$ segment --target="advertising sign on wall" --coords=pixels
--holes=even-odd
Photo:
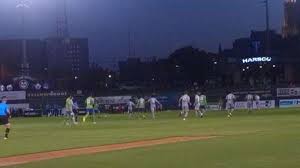
[[[275,100],[262,100],[264,101],[259,101],[259,105],[258,103],[259,108],[264,109],[276,108],[275,107]],[[247,102],[245,101],[238,101],[240,102],[235,102],[235,108],[238,109],[247,109]],[[258,108],[255,102],[253,104],[253,108],[256,109]]]
[[[3,91],[5,92],[0,92],[0,97],[6,96],[8,99],[9,100],[26,100],[26,92],[24,91]]]
[[[277,97],[287,97],[300,96],[300,88],[278,88],[277,91]]]
[[[246,95],[249,93],[253,95],[259,95],[261,98],[266,99],[272,99],[273,95],[271,90],[257,90],[253,91],[241,91],[232,93],[237,97],[237,99],[241,100],[245,100]]]
[[[300,99],[282,99],[284,100],[280,100],[279,103],[279,107],[282,108],[287,108],[296,107],[300,107]]]
[[[128,101],[133,97],[131,96],[112,96],[108,97],[96,97],[96,100],[99,104],[104,105],[109,105],[120,104],[124,104],[128,103]]]
[[[9,107],[13,109],[29,109],[29,104],[25,103],[23,104],[9,104]]]

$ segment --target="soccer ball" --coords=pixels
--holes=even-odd
[[[187,119],[183,118],[184,121]]]

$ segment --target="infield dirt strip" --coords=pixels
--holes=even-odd
[[[66,157],[83,155],[90,154],[106,152],[113,151],[129,149],[136,148],[153,146],[167,144],[177,143],[181,142],[185,142],[201,140],[216,138],[218,136],[201,136],[199,137],[171,137],[153,140],[145,140],[126,143],[119,144],[115,144],[99,146],[82,148],[72,149],[60,150],[58,151],[44,152],[32,154],[28,154],[16,156],[1,158],[0,159],[0,167],[7,166],[11,166],[29,163],[39,161],[48,160]]]

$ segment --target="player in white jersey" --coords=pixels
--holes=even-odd
[[[152,119],[155,119],[155,114],[157,107],[157,105],[162,106],[162,104],[156,99],[154,95],[152,95],[150,99],[149,98],[148,102],[150,105],[150,110],[152,114]]]
[[[145,99],[142,97],[140,97],[137,101],[137,105],[138,111],[142,116],[143,118],[147,117],[143,114],[145,111]]]
[[[259,111],[260,108],[260,96],[258,95],[256,95],[254,96],[256,107]]]
[[[194,106],[195,108],[195,113],[196,117],[199,117],[200,111],[200,92],[197,92],[195,96]]]
[[[232,112],[234,111],[235,106],[234,102],[236,98],[234,94],[233,93],[229,93],[226,97],[226,109],[228,113],[228,117],[231,117],[232,116]]]
[[[185,119],[188,117],[189,109],[190,104],[191,106],[190,99],[190,98],[187,92],[185,92],[185,94],[180,97],[179,102],[179,107],[180,105],[182,109],[181,114],[181,116],[185,117],[183,119],[183,120],[187,120]]]
[[[250,94],[250,92],[246,95],[245,99],[247,102],[247,109],[249,114],[252,110],[253,108],[253,102],[254,98],[252,94]]]
[[[128,100],[130,101],[127,103],[128,112],[129,118],[131,118],[133,114],[133,109],[135,105],[132,100]]]

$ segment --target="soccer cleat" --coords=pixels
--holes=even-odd
[[[96,124],[96,122],[93,122],[93,124]]]
[[[4,137],[4,140],[8,140],[8,138],[6,137]]]

